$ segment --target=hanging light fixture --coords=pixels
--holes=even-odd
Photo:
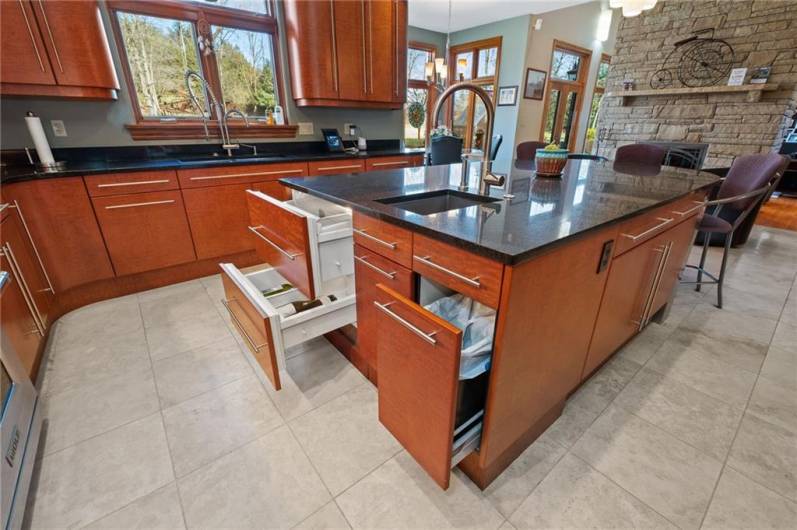
[[[652,9],[656,4],[658,0],[609,0],[609,7],[614,9],[617,8],[622,8],[622,14],[626,17],[632,17],[637,16],[644,11]]]
[[[441,91],[445,89],[448,71],[448,67],[445,58],[449,56],[450,42],[451,16],[452,14],[452,0],[449,0],[448,7],[448,21],[445,56],[436,58],[432,61],[427,62],[425,68],[425,73],[427,80],[430,84],[435,85]],[[467,62],[463,59],[460,59],[460,62]]]

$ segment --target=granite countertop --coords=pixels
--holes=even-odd
[[[507,264],[517,264],[563,241],[609,225],[685,196],[694,191],[713,187],[720,177],[706,172],[669,167],[652,171],[634,166],[614,167],[612,161],[569,160],[561,179],[544,178],[535,176],[533,162],[517,161],[494,165],[492,171],[508,175],[505,189],[491,188],[491,195],[501,201],[428,215],[421,215],[376,200],[392,197],[458,187],[461,179],[462,164],[369,172],[364,174],[280,179],[287,186],[357,210]],[[474,164],[468,177],[469,191],[477,190],[479,164]]]
[[[247,155],[228,158],[224,153],[216,156],[205,153],[175,153],[171,156],[147,157],[148,156],[133,157],[129,156],[114,158],[118,150],[109,149],[108,154],[102,158],[94,159],[87,157],[83,159],[67,160],[65,169],[53,172],[37,172],[27,163],[4,167],[0,181],[5,184],[27,180],[133,171],[181,169],[288,162],[298,162],[318,160],[353,159],[362,159],[385,156],[418,155],[425,153],[423,149],[410,149],[399,147],[380,147],[355,154],[345,153],[332,153],[315,150],[311,152],[264,152],[257,156]],[[270,149],[278,149],[280,144],[271,144]]]

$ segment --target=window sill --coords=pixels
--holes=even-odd
[[[142,122],[125,126],[130,133],[133,140],[201,139],[206,139],[205,130],[202,123],[160,122]],[[248,126],[229,123],[228,127],[230,135],[233,139],[246,138],[295,138],[298,129],[298,125],[266,125],[258,124]],[[207,123],[208,138],[220,139],[219,129],[216,121],[212,121]]]

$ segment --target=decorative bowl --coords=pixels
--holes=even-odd
[[[541,176],[560,176],[568,159],[568,150],[564,149],[550,150],[536,149],[535,161],[536,173]]]

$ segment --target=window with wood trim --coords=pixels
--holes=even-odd
[[[584,152],[592,154],[597,154],[597,144],[596,140],[598,135],[597,126],[598,113],[603,100],[609,68],[611,60],[611,56],[604,53],[601,57],[601,61],[599,65],[592,97],[584,145]]]
[[[227,115],[230,137],[293,137],[297,127],[285,124],[275,125],[272,114],[276,105],[284,106],[279,58],[277,21],[273,14],[273,6],[269,0],[218,0],[212,3],[206,0],[109,0],[111,19],[123,69],[130,92],[136,122],[127,126],[134,139],[189,138],[219,138],[219,119],[234,109],[247,116]],[[196,72],[208,82],[211,95],[195,77],[185,80],[188,71]],[[190,96],[191,90],[197,98],[195,102]]]
[[[540,137],[545,143],[554,143],[565,149],[572,149],[575,145],[577,125],[579,121],[579,114],[585,90],[586,79],[589,71],[589,65],[592,51],[581,47],[554,39],[544,105],[545,115],[542,123]]]
[[[408,45],[407,64],[407,96],[404,111],[404,143],[407,148],[424,147],[431,121],[431,113],[434,107],[435,91],[425,77],[425,69],[426,63],[435,59],[436,49],[434,45],[412,41]]]
[[[449,53],[449,78],[453,81],[466,80],[484,87],[494,101],[499,75],[502,37],[497,37],[451,46]],[[472,92],[458,91],[452,97],[452,102],[448,107],[448,118],[451,130],[454,134],[463,138],[463,149],[482,149],[486,127],[486,109],[480,100]]]

